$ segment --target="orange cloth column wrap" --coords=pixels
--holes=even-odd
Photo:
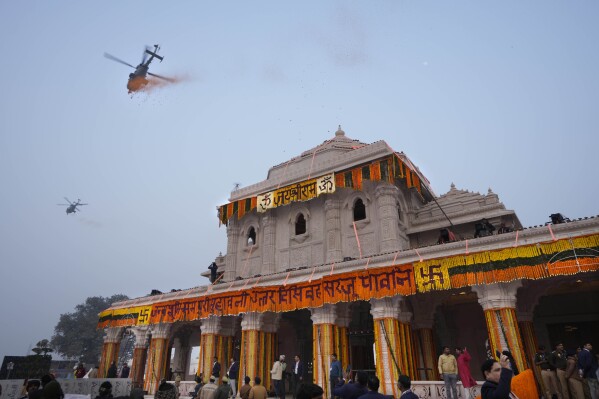
[[[348,336],[348,328],[336,325],[334,330],[335,334],[335,351],[337,354],[339,360],[341,361],[344,373],[350,363],[349,337]]]
[[[270,371],[276,359],[274,358],[279,354],[276,354],[277,342],[277,334],[269,332],[261,332],[263,343],[260,349],[263,353],[260,370],[262,379],[265,387],[271,387],[272,381]]]
[[[260,363],[263,363],[263,357],[258,355],[261,353],[261,348],[259,351],[259,344],[261,332],[257,330],[242,330],[240,357],[240,369],[239,380],[243,380],[244,376],[249,376],[253,382],[254,377],[259,376]]]
[[[229,363],[232,356],[232,348],[233,340],[231,336],[215,335],[215,355],[218,359],[221,364],[221,374],[219,379],[217,383],[220,384],[222,377],[226,375],[227,370],[226,367]]]
[[[166,338],[152,338],[150,342],[150,346],[148,350],[144,382],[144,390],[148,391],[149,395],[156,392],[161,379],[166,375],[166,364],[168,349]]]
[[[531,321],[520,321],[519,323],[520,331],[527,359],[530,366],[529,368],[533,370],[536,381],[542,392],[546,392],[541,375],[539,367],[535,366],[534,361],[536,351],[538,344],[534,328],[534,323]]]
[[[405,323],[401,323],[397,318],[381,318],[374,320],[375,344],[376,370],[378,378],[382,381],[391,381],[394,383],[388,384],[381,384],[379,391],[386,395],[392,395],[398,398],[400,394],[397,390],[396,382],[401,372],[413,378],[416,374],[416,369],[413,344],[410,325]]]
[[[325,324],[313,324],[313,357],[314,361],[313,366],[313,377],[314,383],[322,387],[324,391],[324,398],[328,398],[331,396],[330,389],[330,383],[329,372],[331,359],[331,355],[335,352],[335,324],[323,323]]]
[[[104,342],[103,346],[101,359],[99,367],[99,378],[106,378],[107,371],[113,361],[118,363],[118,356],[120,349],[120,341],[118,342]]]
[[[439,380],[439,376],[436,357],[435,359],[435,347],[434,336],[432,328],[421,328],[414,331],[414,340],[416,353],[422,353],[423,364],[419,366],[425,369],[426,376],[426,380],[433,381]],[[413,377],[418,380],[421,376],[417,374]]]
[[[215,354],[216,340],[217,334],[201,334],[200,341],[200,351],[199,362],[197,370],[198,376],[201,372],[203,375],[203,379],[204,383],[208,383],[212,372],[213,360]]]
[[[147,357],[147,347],[135,347],[133,355],[131,370],[130,374],[132,379],[132,383],[134,387],[138,384],[143,383],[145,368],[146,361]]]
[[[522,371],[526,369],[526,364],[523,345],[514,308],[495,308],[484,310],[485,317],[489,336],[489,341],[492,353],[495,354],[496,350],[502,351],[502,338],[504,339],[512,354],[519,370]]]

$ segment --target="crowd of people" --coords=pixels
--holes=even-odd
[[[544,346],[539,346],[533,361],[540,371],[545,391],[540,393],[546,399],[599,399],[599,391],[597,358],[592,352],[592,345],[587,343],[573,351],[565,351],[563,343],[557,342],[551,352],[546,351]],[[338,356],[334,352],[330,357],[329,377],[331,398],[323,398],[324,390],[320,386],[304,381],[305,366],[297,354],[288,372],[285,355],[280,355],[274,363],[270,371],[274,393],[277,399],[285,399],[286,393],[285,378],[289,379],[293,399],[393,399],[393,396],[379,394],[380,382],[378,378],[363,371],[343,370]],[[238,393],[239,363],[235,358],[231,359],[227,370],[221,377],[221,365],[215,356],[208,382],[204,385],[202,373],[196,377],[196,387],[189,395],[194,399],[229,399],[239,397],[243,399],[266,399],[271,396],[259,377],[252,378],[245,376]],[[446,399],[456,399],[460,397],[473,397],[472,392],[463,392],[467,395],[458,395],[457,380],[461,381],[463,389],[469,390],[478,385],[470,370],[471,356],[466,347],[453,348],[445,347],[438,359],[438,369],[440,377],[444,382]],[[488,359],[481,365],[481,376],[485,379],[481,389],[481,399],[518,399],[511,389],[512,377],[518,374],[513,357],[506,351],[497,355],[499,359]],[[51,375],[45,375],[39,380],[26,381],[20,399],[64,399],[64,394],[58,381]],[[113,398],[111,381],[105,381],[100,385],[97,399],[143,399],[145,393],[136,385],[129,396]],[[180,395],[177,380],[174,385],[165,380],[161,380],[154,399],[178,399]],[[411,390],[411,378],[401,374],[396,382],[400,395],[398,399],[418,399],[417,395]],[[88,376],[82,364],[78,364],[75,373],[75,377]],[[129,377],[129,368],[124,364],[119,374],[123,378]],[[116,375],[116,362],[108,368],[108,374]]]
[[[542,344],[538,348],[534,360],[535,365],[539,367],[545,391],[545,397],[555,397],[559,399],[599,399],[599,375],[597,358],[592,352],[592,344],[587,342],[574,350],[566,351],[562,342],[557,342],[550,353]]]

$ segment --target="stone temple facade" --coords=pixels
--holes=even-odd
[[[329,368],[331,353],[336,353],[345,368],[376,373],[381,381],[380,392],[399,397],[395,382],[401,372],[418,381],[438,381],[437,358],[443,345],[467,347],[473,358],[471,365],[474,375],[482,362],[497,350],[510,350],[519,369],[535,368],[531,361],[538,343],[562,341],[569,347],[596,336],[599,328],[598,298],[599,217],[570,221],[557,218],[545,225],[523,228],[515,212],[506,208],[490,188],[485,195],[451,187],[448,192],[437,197],[425,177],[404,153],[394,151],[383,141],[368,144],[348,138],[340,127],[334,137],[286,162],[270,168],[266,180],[231,192],[230,202],[218,208],[218,216],[227,233],[227,252],[214,260],[218,270],[210,285],[119,302],[100,314],[99,327],[107,331],[100,370],[104,372],[119,355],[123,336],[135,336],[131,378],[152,393],[171,369],[186,381],[201,373],[207,381],[215,356],[226,370],[232,357],[240,361],[240,376],[261,376],[266,386],[271,387],[270,368],[278,354],[286,354],[290,373],[293,356],[298,354],[306,365],[305,378],[322,386],[330,398]]]

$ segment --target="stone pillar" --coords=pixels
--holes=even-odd
[[[512,354],[519,370],[523,371],[526,367],[525,355],[517,319],[516,314],[516,294],[517,290],[523,283],[519,280],[508,283],[499,283],[484,285],[473,286],[471,289],[477,293],[479,302],[483,308],[487,325],[489,337],[489,342],[492,353],[495,355],[496,350],[502,351],[509,350]]]
[[[437,306],[442,302],[444,296],[429,294],[423,295],[411,296],[410,300],[414,314],[414,319],[412,324],[414,335],[415,355],[417,362],[418,368],[422,369],[422,372],[416,374],[415,379],[420,379],[432,381],[439,380],[436,351],[437,346],[434,337],[433,329],[434,325],[434,317]]]
[[[374,192],[377,199],[380,230],[380,253],[384,253],[398,251],[402,249],[401,243],[399,238],[400,234],[398,220],[397,204],[399,193],[399,189],[393,185],[379,184]]]
[[[331,356],[335,351],[335,324],[337,315],[335,305],[325,303],[324,307],[311,309],[311,318],[313,322],[313,377],[314,383],[322,387],[324,391],[324,399],[331,398],[329,373],[331,360]]]
[[[335,351],[338,355],[338,359],[341,361],[343,370],[346,370],[351,361],[350,357],[349,336],[349,327],[351,320],[349,303],[337,303],[337,316],[335,324],[334,336],[335,338]]]
[[[262,267],[261,274],[270,274],[276,272],[276,264],[275,260],[276,248],[275,249],[276,241],[276,218],[273,210],[262,216],[263,232]]]
[[[104,341],[99,369],[98,378],[105,378],[108,369],[113,361],[118,365],[118,358],[120,349],[120,345],[124,330],[122,327],[109,327],[105,331]]]
[[[398,296],[390,298],[371,299],[371,313],[374,320],[376,373],[381,382],[380,390],[384,394],[399,397],[396,384],[398,378],[401,372],[411,377],[416,376],[416,370],[411,328],[409,324],[412,314],[402,309],[403,297]]]
[[[263,325],[262,319],[264,314],[255,312],[249,312],[244,314],[241,324],[242,332],[240,360],[240,370],[239,379],[242,380],[245,376],[249,376],[252,380],[252,385],[254,377],[259,376],[264,380],[259,370],[264,368],[264,363],[263,348],[260,341]]]
[[[141,387],[143,383],[149,340],[149,328],[146,326],[132,327],[131,330],[135,336],[135,341],[130,377],[132,380],[133,387]]]
[[[341,230],[340,207],[341,206],[339,201],[335,199],[328,199],[325,201],[326,235],[326,262],[341,262],[343,259],[341,243]]]
[[[144,382],[144,390],[148,391],[149,394],[154,394],[157,390],[160,380],[164,378],[166,374],[167,357],[168,349],[168,343],[170,334],[171,324],[163,323],[162,323],[151,326],[151,338],[147,358]]]
[[[227,229],[227,243],[226,266],[226,270],[223,279],[226,281],[232,281],[236,278],[237,272],[237,259],[238,255],[237,253],[239,245],[239,226],[236,217],[232,217],[232,218],[228,220]]]

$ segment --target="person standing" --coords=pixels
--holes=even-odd
[[[456,348],[457,363],[458,369],[458,373],[464,389],[469,391],[471,387],[477,386],[476,380],[471,376],[470,366],[471,356],[468,351],[466,347],[462,348]],[[469,397],[472,395],[468,395],[464,397]]]
[[[411,382],[410,378],[406,375],[400,375],[397,382],[399,391],[401,392],[400,397],[400,399],[419,399],[419,398],[411,389]]]
[[[214,393],[218,387],[215,382],[216,382],[216,379],[212,374],[209,379],[209,383],[206,384],[201,387],[199,394],[199,399],[211,399]]]
[[[106,378],[117,378],[117,369],[116,362],[113,361],[107,371]]]
[[[213,361],[212,372],[211,370],[211,375],[215,377],[215,380],[218,380],[220,378],[221,366],[219,362],[217,357],[214,357]]]
[[[335,396],[339,397],[343,399],[356,399],[368,392],[367,386],[368,376],[365,372],[359,370],[356,374],[356,382],[350,381],[346,382],[344,378],[335,388],[333,392]]]
[[[227,374],[231,388],[232,398],[236,397],[237,393],[237,383],[239,371],[239,363],[233,358],[231,358],[231,364],[227,373]]]
[[[229,399],[230,397],[231,391],[231,387],[229,384],[229,380],[227,376],[223,376],[221,382],[221,384],[216,390],[212,396],[211,399]]]
[[[215,282],[217,279],[217,273],[218,267],[216,263],[214,262],[213,262],[209,265],[208,269],[210,270],[210,277],[209,279],[211,283],[215,283]]]
[[[592,343],[585,343],[578,355],[578,360],[579,376],[585,379],[590,391],[591,399],[598,399],[598,395],[599,385],[597,377],[598,363],[596,358],[592,352]]]
[[[562,399],[560,389],[558,389],[558,384],[557,375],[553,366],[549,362],[549,355],[545,351],[545,346],[541,345],[540,344],[535,355],[535,365],[539,366],[541,370],[541,375],[546,392],[546,397],[551,399],[552,395],[557,395],[559,399]]]
[[[259,377],[255,377],[254,381],[254,385],[251,389],[249,395],[249,399],[267,399],[268,397],[268,393],[265,387],[261,385],[261,378]]]
[[[95,365],[97,366],[93,366],[87,374],[87,378],[93,379],[91,378],[97,378],[98,376],[98,374],[99,366]]]
[[[251,380],[247,375],[244,379],[244,384],[241,386],[239,391],[241,399],[249,399],[249,396],[251,388],[252,388],[250,384]]]
[[[331,355],[330,374],[329,372],[330,381],[330,385],[331,399],[335,398],[334,391],[335,387],[342,377],[342,372],[343,374],[341,362],[337,358],[336,352]]]
[[[367,382],[368,392],[358,398],[359,399],[388,399],[388,397],[378,392],[380,384],[379,379],[375,376],[370,376]]]
[[[565,377],[568,383],[572,399],[584,399],[585,397],[583,385],[583,381],[578,374],[577,365],[578,360],[575,352],[567,352],[567,364],[566,368]]]
[[[443,353],[439,356],[438,363],[438,370],[440,374],[441,379],[444,381],[445,385],[446,394],[448,399],[458,399],[457,390],[457,372],[458,374],[457,362],[455,356],[451,354],[451,351],[449,347],[445,346],[443,349]]]
[[[301,361],[299,356],[295,355],[294,359],[294,363],[293,365],[291,383],[292,387],[291,387],[293,398],[296,399],[296,392],[299,385],[303,380],[304,368],[303,362]]]
[[[511,382],[513,375],[508,357],[506,355],[502,355],[498,363],[495,359],[487,359],[480,368],[485,379],[485,381],[481,389],[481,395],[482,399],[510,399],[516,397],[511,391]]]
[[[84,377],[86,374],[86,370],[82,363],[79,363],[74,373],[75,377],[75,378],[79,379]]]
[[[279,360],[275,361],[271,370],[271,376],[275,390],[276,396],[282,399],[284,399],[285,395],[285,391],[283,381],[283,374],[285,370],[286,365],[284,361],[285,361],[285,355],[280,355]]]
[[[120,378],[128,378],[130,373],[130,369],[127,363],[123,363],[122,370],[121,368]]]
[[[551,366],[555,368],[560,390],[563,398],[565,399],[569,399],[569,394],[567,381],[565,376],[566,372],[567,360],[567,355],[564,349],[563,343],[559,342],[554,346],[554,351],[550,355],[548,360]]]

